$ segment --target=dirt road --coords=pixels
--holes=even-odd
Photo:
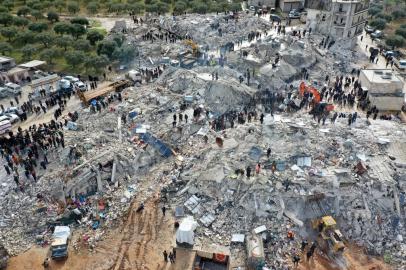
[[[165,264],[163,258],[162,253],[165,248],[168,252],[171,248],[174,233],[173,220],[168,210],[164,218],[156,200],[151,199],[145,203],[145,207],[143,211],[139,213],[135,211],[138,207],[138,202],[134,202],[129,213],[127,218],[122,227],[112,231],[110,235],[100,242],[95,250],[91,252],[84,248],[78,251],[70,249],[69,257],[66,261],[60,262],[51,261],[50,269],[67,270],[87,270],[123,270],[127,269],[138,270],[146,270],[171,269],[170,264]],[[11,258],[8,269],[13,270],[24,270],[28,269],[37,270],[43,270],[42,263],[47,254],[48,248],[40,248],[36,247],[18,256]]]

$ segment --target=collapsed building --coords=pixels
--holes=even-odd
[[[404,233],[406,177],[405,126],[396,121],[358,119],[350,128],[345,117],[324,125],[318,124],[304,107],[301,111],[288,110],[289,102],[300,98],[298,87],[304,78],[315,87],[324,87],[326,75],[347,74],[358,66],[353,61],[366,59],[362,54],[333,47],[331,51],[319,49],[318,45],[323,37],[313,34],[302,39],[292,36],[293,27],[284,35],[277,35],[270,22],[241,13],[236,21],[228,24],[229,17],[210,15],[183,15],[176,18],[164,17],[152,29],[144,25],[125,32],[125,37],[142,49],[134,67],[143,70],[165,64],[165,68],[158,78],[124,89],[121,93],[122,99],[111,101],[105,110],[95,114],[88,106],[80,110],[79,120],[64,131],[67,146],[52,155],[57,161],[50,172],[44,173],[37,184],[29,187],[26,194],[15,192],[8,181],[0,192],[0,239],[11,255],[17,254],[35,242],[42,244],[49,236],[49,225],[62,223],[74,225],[92,249],[112,227],[120,225],[122,217],[126,215],[135,196],[146,201],[158,192],[165,204],[174,210],[176,221],[192,215],[198,223],[194,248],[208,244],[227,245],[230,249],[231,267],[242,267],[253,260],[247,253],[253,243],[261,242],[259,262],[264,266],[277,268],[290,263],[290,252],[297,244],[286,240],[287,231],[293,231],[302,239],[316,240],[314,231],[309,224],[322,216],[333,216],[347,241],[366,247],[368,254],[382,256],[397,268],[406,266]],[[181,53],[191,49],[181,40],[175,43],[166,43],[158,38],[152,42],[140,38],[147,30],[157,36],[166,32],[194,40],[202,52],[187,69],[171,61],[178,60]],[[257,112],[250,120],[235,124],[225,123],[221,129],[214,124],[228,115],[244,111]],[[263,103],[258,98],[269,93],[277,94],[280,102]],[[254,32],[263,36],[247,42],[247,36]],[[188,115],[190,121],[180,119],[179,114]],[[252,174],[247,178],[247,167],[252,168]],[[264,114],[263,124],[259,122],[260,113]],[[211,61],[203,61],[205,53]],[[259,163],[260,169],[254,172]]]

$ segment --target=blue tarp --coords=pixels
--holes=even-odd
[[[166,157],[170,157],[172,154],[172,152],[170,148],[163,143],[163,142],[156,138],[152,135],[149,133],[148,132],[141,134],[140,137],[145,143],[147,143],[153,147],[160,152],[162,156]]]

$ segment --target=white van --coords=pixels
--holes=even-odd
[[[21,93],[21,89],[22,90],[20,85],[13,83],[6,83],[5,85],[9,92],[11,92],[13,94],[17,95]]]
[[[0,124],[0,135],[1,135],[9,131],[10,129],[11,131],[11,126],[12,126],[10,121],[8,120],[3,120],[5,121],[1,121]]]

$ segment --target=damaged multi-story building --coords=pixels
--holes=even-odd
[[[339,41],[347,48],[351,48],[355,46],[357,41],[357,37],[361,35],[364,27],[367,21],[368,16],[369,0],[333,0],[327,5],[323,5],[329,7],[328,10],[321,10],[309,13],[307,20],[307,24],[314,29],[322,34],[329,36],[332,40]]]

